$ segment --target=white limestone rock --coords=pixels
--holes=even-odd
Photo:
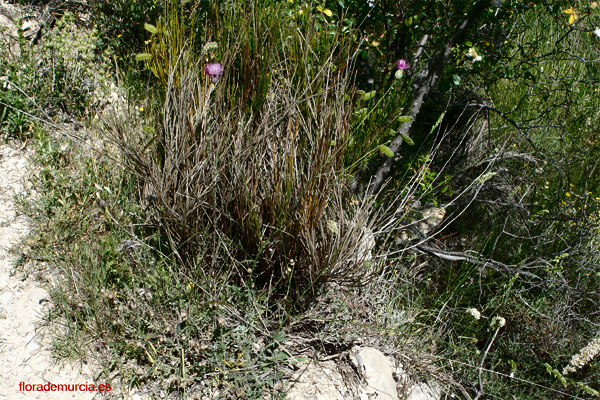
[[[408,395],[407,400],[440,400],[442,395],[441,389],[437,384],[430,382],[420,383],[414,385],[409,391]]]
[[[398,400],[398,395],[396,387],[396,383],[393,376],[393,370],[390,360],[380,351],[371,347],[353,347],[351,354],[351,359],[365,380],[365,384],[361,391],[360,399],[368,399],[375,398],[379,400]]]

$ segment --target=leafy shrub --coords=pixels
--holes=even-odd
[[[0,106],[0,118],[7,135],[23,137],[30,131],[32,118],[49,122],[63,114],[75,116],[89,115],[109,92],[113,72],[109,53],[98,54],[98,36],[96,28],[82,29],[77,26],[77,19],[75,15],[66,11],[52,29],[41,38],[39,46],[27,41],[21,36],[18,40],[20,53],[11,57],[6,53],[0,57],[0,66],[6,73],[2,80],[3,90],[0,94],[0,101],[5,104]]]

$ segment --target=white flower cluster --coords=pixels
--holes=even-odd
[[[483,60],[483,57],[479,54],[475,48],[470,48],[468,52],[467,51],[467,56],[471,58],[474,63],[478,62]]]
[[[215,42],[207,42],[202,48],[201,53],[202,55],[210,53],[212,53],[218,49],[218,44]]]
[[[492,328],[497,329],[504,327],[506,325],[506,321],[505,318],[498,316],[496,316],[491,320],[490,325]]]
[[[571,372],[574,372],[578,369],[582,368],[594,358],[600,351],[600,336],[598,336],[582,349],[577,354],[572,357],[569,363],[563,370],[562,374],[566,375]]]
[[[479,320],[481,317],[481,313],[475,308],[469,308],[465,311],[469,314],[474,317],[475,320]]]

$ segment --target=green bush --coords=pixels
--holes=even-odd
[[[8,55],[9,45],[0,57],[0,66],[6,73],[2,81],[3,89],[0,95],[0,122],[3,126],[4,136],[26,138],[31,131],[33,120],[51,122],[64,120],[68,116],[82,117],[89,116],[100,106],[110,90],[114,70],[111,65],[111,56],[109,52],[100,53],[98,49],[98,34],[96,28],[84,29],[77,26],[77,17],[69,12],[65,12],[52,29],[45,34],[37,45],[28,41],[22,36],[14,43],[20,49],[19,54]]]

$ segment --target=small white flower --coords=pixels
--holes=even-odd
[[[506,321],[503,317],[497,316],[496,316],[491,320],[490,325],[491,327],[495,329],[498,328],[498,329],[503,327],[506,325]]]
[[[600,28],[596,28],[593,32],[596,36],[600,37]]]
[[[13,86],[10,82],[8,76],[4,76],[0,77],[0,82],[2,82],[2,87],[7,90],[12,90]]]
[[[467,54],[467,56],[473,59],[473,62],[478,62],[483,60],[483,57],[477,53],[476,49],[474,48],[470,48]]]
[[[479,320],[481,317],[481,313],[475,308],[469,308],[466,310],[468,314],[472,315],[476,320]]]
[[[202,55],[206,54],[210,52],[211,53],[218,49],[219,45],[215,42],[207,42],[202,48],[201,53]]]

